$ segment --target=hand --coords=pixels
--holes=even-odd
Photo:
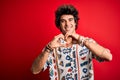
[[[73,33],[67,32],[65,35],[65,39],[67,42],[67,39],[71,37],[72,39],[72,41],[76,41],[79,42],[80,35],[75,32]]]
[[[58,34],[60,35],[55,36],[53,40],[49,43],[49,46],[53,49],[59,47],[65,47],[67,45],[65,44],[61,44],[60,38],[61,39],[65,40],[64,39],[64,35],[62,34]]]

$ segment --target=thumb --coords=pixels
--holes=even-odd
[[[60,47],[66,47],[66,44],[60,44]]]

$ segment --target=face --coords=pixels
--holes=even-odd
[[[75,30],[76,26],[75,28],[76,25],[73,15],[62,15],[60,19],[60,29],[63,34],[70,33],[70,34],[75,33]]]

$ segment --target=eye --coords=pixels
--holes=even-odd
[[[61,19],[60,22],[63,23],[66,21],[63,19]]]
[[[73,18],[70,18],[69,21],[73,21]]]

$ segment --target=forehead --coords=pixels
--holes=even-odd
[[[73,15],[69,15],[65,14],[66,15],[63,15],[59,18],[62,19],[67,19],[74,18]]]

